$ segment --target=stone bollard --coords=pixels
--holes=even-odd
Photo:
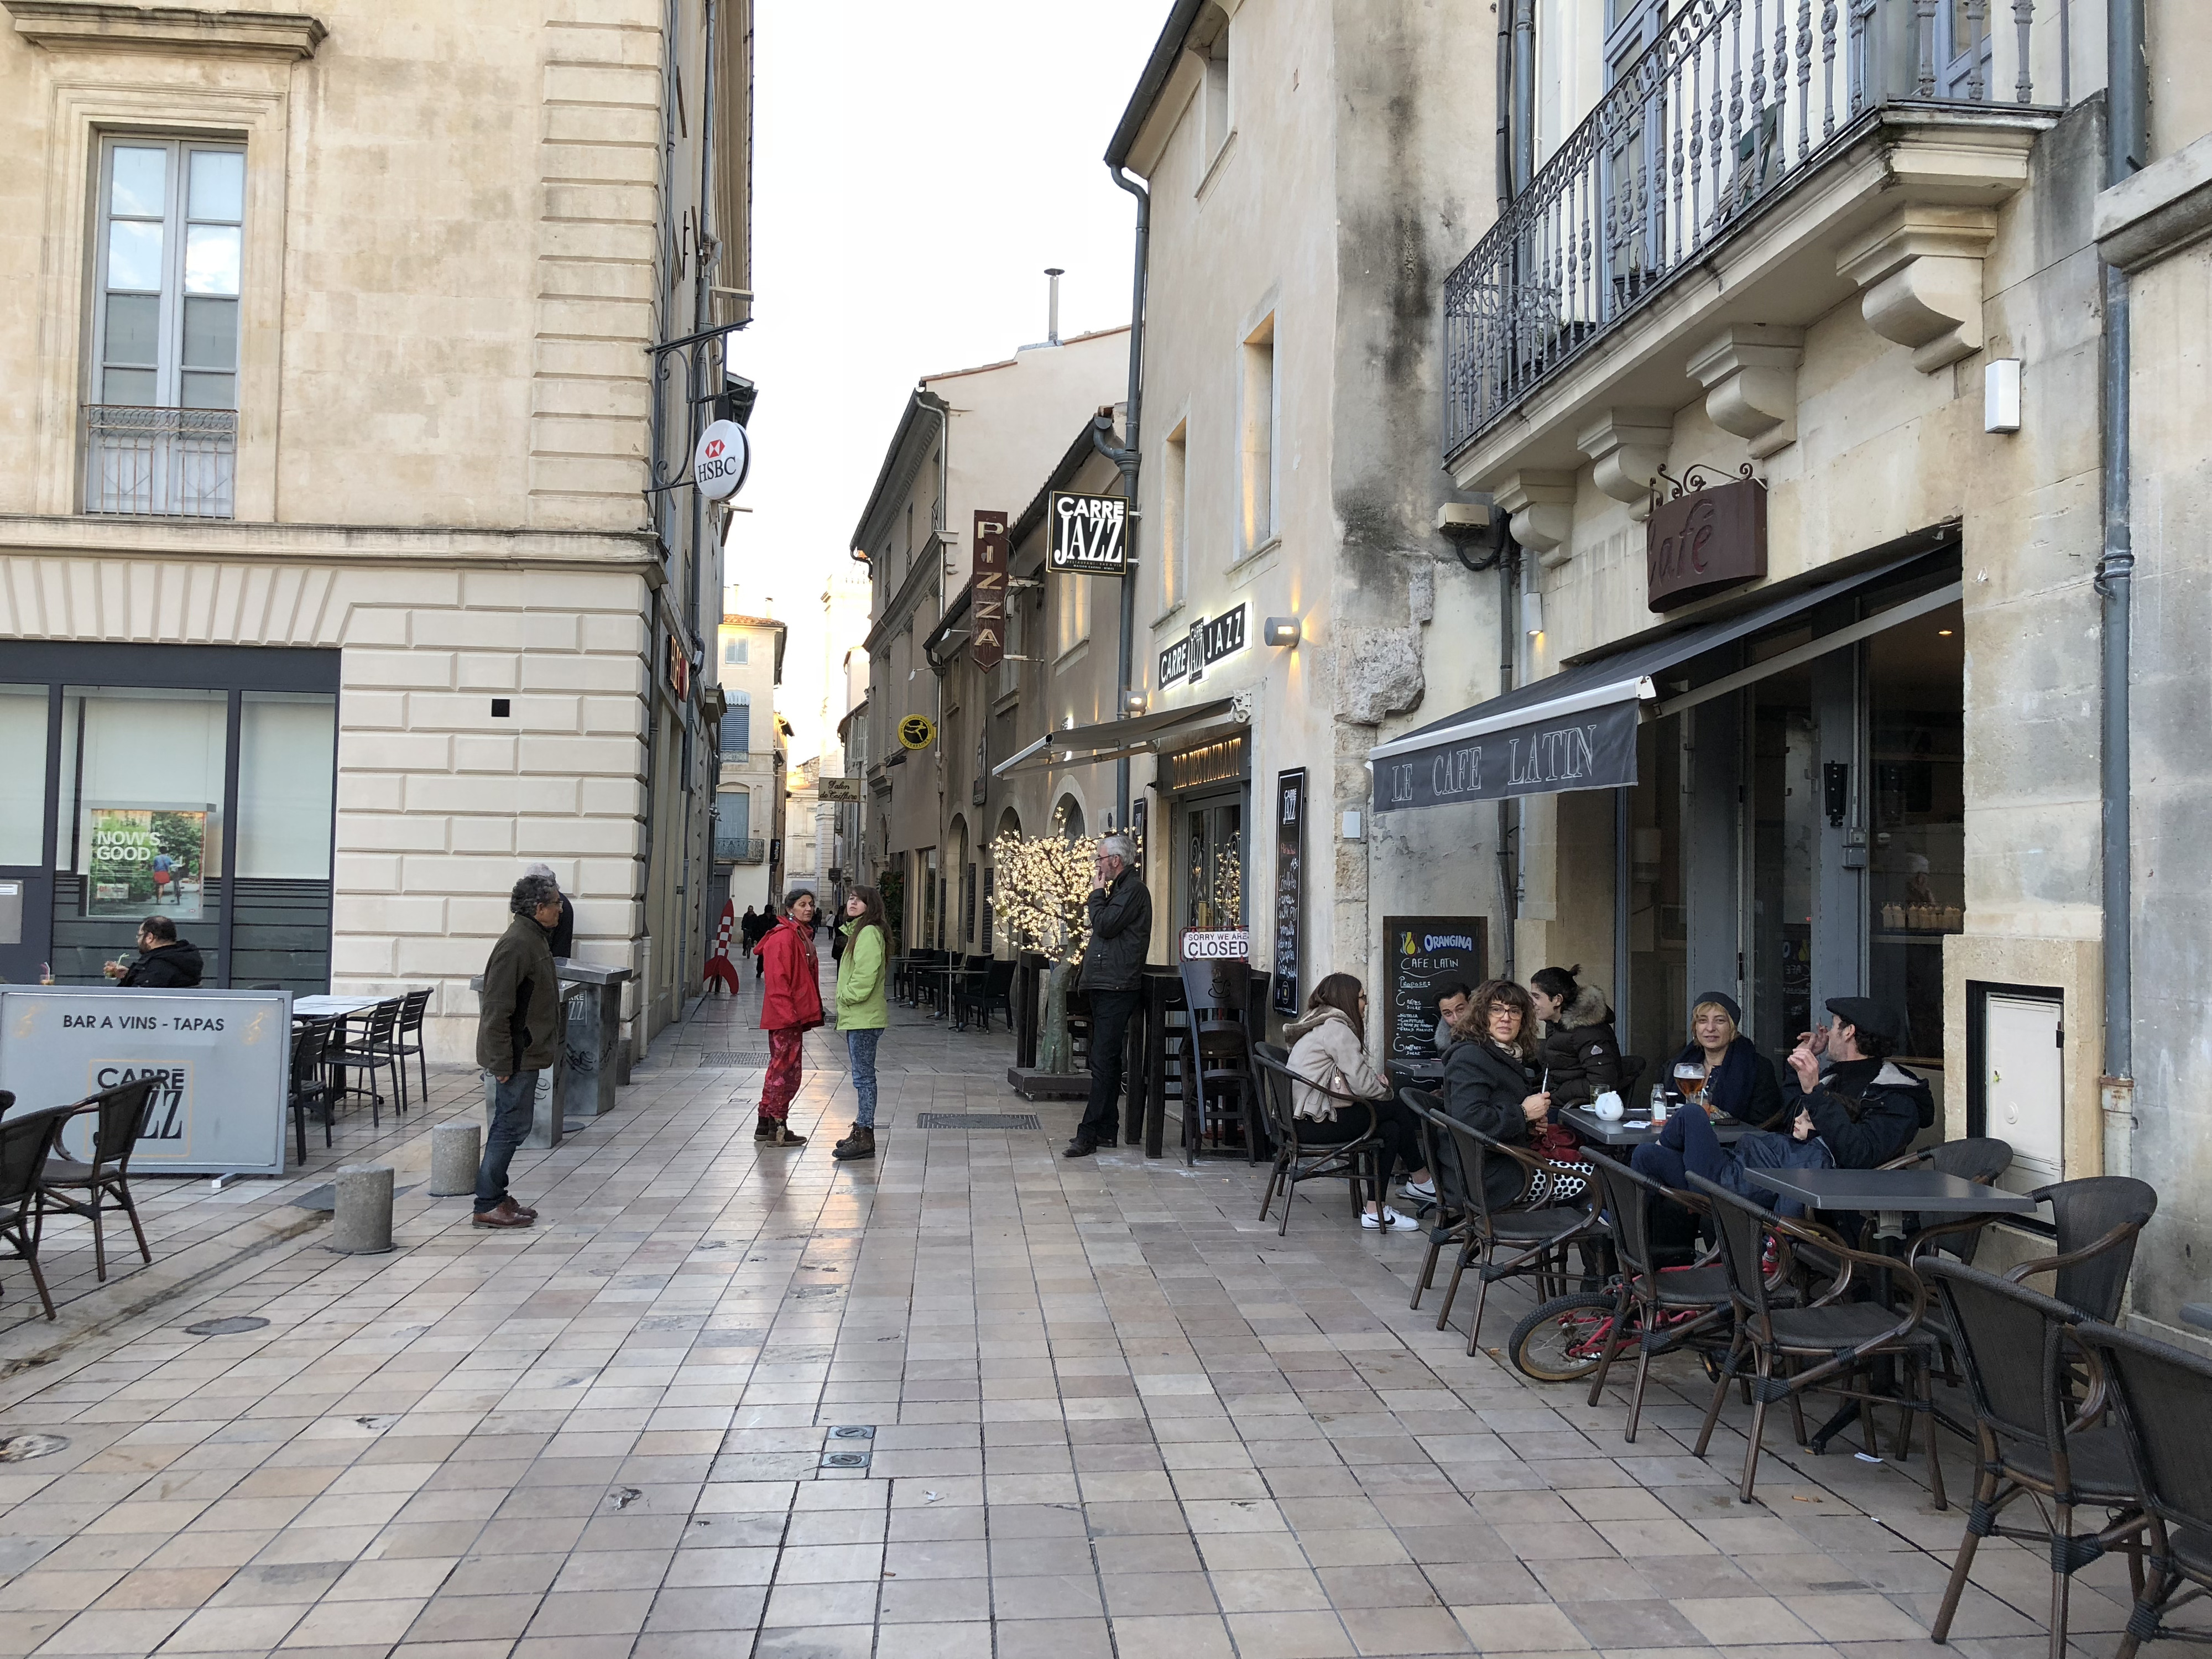
[[[336,1170],[332,1229],[328,1249],[345,1254],[384,1253],[392,1249],[394,1171],[390,1166],[348,1165]]]
[[[483,1129],[474,1121],[459,1121],[434,1126],[431,1137],[431,1170],[428,1190],[431,1196],[472,1195],[482,1157]]]

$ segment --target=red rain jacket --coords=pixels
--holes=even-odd
[[[781,919],[753,949],[763,963],[764,994],[761,1021],[762,1030],[811,1029],[824,1024],[818,976],[818,960],[811,930],[803,929],[788,918]]]

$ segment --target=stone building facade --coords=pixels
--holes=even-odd
[[[0,459],[0,677],[9,749],[39,759],[46,790],[15,803],[0,865],[28,881],[34,924],[0,972],[49,952],[64,979],[82,979],[128,932],[130,893],[87,862],[90,814],[144,810],[191,826],[194,930],[216,949],[210,979],[365,993],[429,983],[434,1056],[471,1051],[474,974],[505,921],[504,893],[526,860],[550,861],[576,900],[579,957],[638,971],[626,1018],[637,1042],[674,1015],[697,976],[708,843],[718,526],[685,485],[694,395],[719,386],[726,337],[653,349],[746,318],[750,22],[743,0],[635,0],[521,15],[478,6],[334,0],[307,13],[212,12],[15,0],[0,38],[0,115],[12,164],[0,185],[0,244],[16,277],[0,302],[0,354],[17,440]]]

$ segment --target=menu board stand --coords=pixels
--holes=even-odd
[[[1462,981],[1471,990],[1486,979],[1486,918],[1475,917],[1402,916],[1386,918],[1383,931],[1385,1054],[1389,1060],[1412,1064],[1432,1063],[1438,1055],[1433,1041],[1438,995],[1443,987]]]

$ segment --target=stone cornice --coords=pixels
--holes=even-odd
[[[2207,135],[2101,192],[2094,204],[2094,228],[2100,255],[2105,261],[2132,274],[2212,234],[2212,135]]]
[[[659,556],[651,532],[615,532],[460,527],[368,526],[191,520],[149,520],[111,517],[0,514],[0,556],[360,565],[496,568],[546,566],[660,569]]]
[[[168,54],[289,62],[312,58],[328,32],[320,21],[305,14],[131,5],[104,0],[0,0],[12,17],[16,33],[33,44],[53,50],[122,50]]]

